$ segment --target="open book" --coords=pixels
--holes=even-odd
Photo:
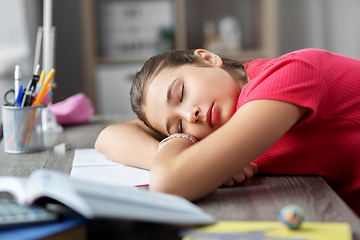
[[[210,224],[215,222],[213,217],[192,203],[180,197],[170,194],[151,192],[147,190],[128,186],[114,186],[74,179],[70,179],[68,175],[44,169],[34,171],[28,178],[8,177],[0,177],[0,191],[12,194],[17,202],[24,205],[30,205],[40,199],[45,200],[49,198],[56,200],[74,211],[88,219],[97,218],[136,220],[142,221],[175,224],[203,225]]]

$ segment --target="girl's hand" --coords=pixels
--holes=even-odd
[[[251,177],[258,172],[258,168],[256,164],[252,162],[239,172],[231,177],[231,178],[224,183],[224,186],[229,187],[230,187],[237,183],[240,183]]]

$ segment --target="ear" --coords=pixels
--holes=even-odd
[[[203,49],[198,49],[194,51],[194,54],[198,56],[205,61],[213,65],[220,67],[223,65],[222,59],[217,55],[213,53]]]

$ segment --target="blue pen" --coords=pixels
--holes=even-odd
[[[21,81],[21,74],[20,69],[18,65],[16,65],[15,68],[14,76],[15,88],[14,87],[15,93],[15,98],[17,98],[19,91],[19,89]]]
[[[15,106],[19,107],[20,106],[21,106],[23,94],[23,84],[20,84],[19,89],[15,102]]]

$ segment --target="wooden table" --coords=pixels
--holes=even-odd
[[[201,200],[194,203],[219,220],[258,221],[277,221],[277,215],[281,208],[289,204],[297,204],[304,209],[306,216],[306,221],[319,222],[347,222],[351,226],[354,240],[360,240],[360,220],[338,196],[332,190],[321,177],[315,176],[256,176],[235,187],[227,188],[220,188]],[[125,117],[105,117],[95,116],[91,122],[87,124],[74,126],[68,126],[64,128],[64,132],[57,134],[49,134],[45,136],[47,150],[36,153],[15,155],[4,153],[2,140],[0,147],[0,176],[7,175],[26,177],[33,171],[40,168],[45,168],[70,174],[75,148],[92,148],[100,131],[108,125],[130,119]],[[89,239],[122,237],[122,239],[178,239],[177,232],[183,226],[175,226],[124,221],[94,220],[88,224],[88,235]],[[71,149],[62,154],[56,153],[53,148],[56,145],[65,142],[71,143]]]

